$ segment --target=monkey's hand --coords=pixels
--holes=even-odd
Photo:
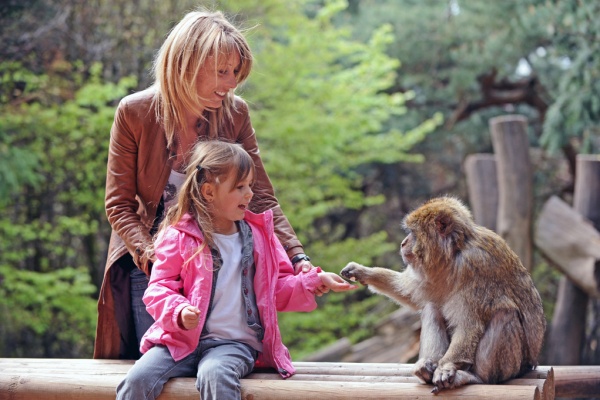
[[[457,365],[451,362],[447,362],[445,363],[440,363],[434,373],[432,382],[435,386],[432,393],[437,393],[441,389],[448,389],[456,387],[455,384],[455,379],[457,371]]]
[[[414,375],[426,383],[432,383],[434,373],[438,365],[437,362],[430,358],[422,358],[418,360],[413,369],[413,375]]]
[[[358,280],[361,284],[365,286],[369,284],[369,280],[372,269],[359,264],[354,262],[350,262],[340,273],[344,278],[354,281]]]

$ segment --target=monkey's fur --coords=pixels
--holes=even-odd
[[[354,278],[374,292],[380,293],[420,311],[422,319],[420,357],[412,372],[423,381],[434,384],[434,393],[444,388],[454,388],[470,383],[498,383],[518,376],[536,367],[546,325],[541,300],[529,274],[517,256],[497,234],[474,223],[471,213],[457,198],[441,197],[430,200],[408,215],[402,223],[409,234],[401,244],[401,253],[407,269],[401,273],[381,268],[370,268],[351,262],[341,271],[341,275],[349,279]]]

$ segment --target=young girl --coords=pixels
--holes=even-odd
[[[152,268],[150,282],[143,299],[155,322],[142,338],[140,351],[144,353],[117,388],[117,399],[156,399],[168,379],[174,377],[197,376],[196,385],[202,400],[217,399],[241,399],[240,379],[251,372],[256,362],[273,367],[285,378],[295,373],[287,347],[282,344],[277,322],[277,311],[312,311],[316,306],[314,291],[322,284],[335,291],[345,291],[358,287],[349,284],[336,274],[323,272],[318,268],[296,275],[284,249],[275,235],[271,209],[261,214],[255,214],[246,209],[253,195],[254,163],[240,145],[208,140],[197,145],[189,161],[185,179],[179,191],[178,202],[169,209],[156,237],[153,250],[157,258]]]

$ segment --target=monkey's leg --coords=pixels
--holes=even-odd
[[[522,324],[516,310],[501,310],[495,314],[487,327],[478,347],[476,354],[475,362],[471,370],[485,383],[499,383],[518,376],[520,372],[528,351],[526,339]]]
[[[431,383],[433,378],[434,372],[438,365],[438,361],[443,357],[447,350],[450,342],[447,331],[447,327],[441,312],[433,303],[427,303],[421,311],[421,329],[419,359],[415,365],[413,370],[413,374],[426,383]]]
[[[411,291],[415,289],[419,284],[413,276],[408,272],[400,273],[392,270],[376,267],[370,268],[351,261],[340,273],[344,277],[351,280],[356,279],[363,285],[368,286],[371,291],[388,296],[395,301],[409,306],[414,309],[418,309],[411,299]]]

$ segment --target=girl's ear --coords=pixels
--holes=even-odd
[[[203,184],[201,188],[201,192],[206,201],[210,203],[213,202],[215,194],[215,187],[213,183],[208,183],[208,182]]]

